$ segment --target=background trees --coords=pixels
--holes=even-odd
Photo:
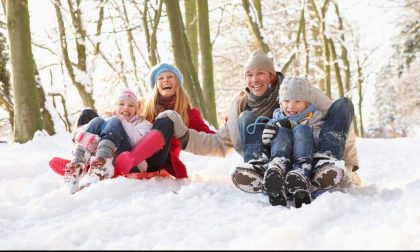
[[[29,70],[33,76],[39,71],[38,86],[40,108],[32,107],[31,111],[51,112],[52,118],[62,118],[54,123],[63,123],[68,131],[72,128],[71,123],[83,107],[93,107],[104,113],[111,105],[113,92],[122,87],[131,87],[142,99],[146,99],[150,89],[147,77],[149,69],[158,62],[174,62],[185,76],[185,86],[195,106],[200,107],[206,120],[216,128],[223,123],[224,114],[231,99],[244,86],[242,67],[250,52],[256,49],[266,52],[272,57],[278,69],[288,75],[303,75],[333,99],[344,96],[350,97],[354,102],[357,113],[354,128],[361,137],[365,131],[362,118],[374,118],[362,114],[365,91],[372,72],[369,68],[373,63],[369,62],[371,53],[362,48],[356,27],[347,21],[341,1],[332,0],[270,1],[253,0],[217,1],[188,0],[182,1],[156,0],[104,0],[98,1],[55,0],[43,3],[43,17],[37,13],[38,3],[36,7],[30,6],[32,34],[32,48],[34,52],[34,71]],[[395,103],[385,102],[385,94],[379,93],[392,88],[391,93],[396,95],[403,91],[413,93],[413,98],[407,99],[407,108],[418,102],[414,83],[418,82],[418,29],[419,3],[415,0],[404,0],[407,15],[398,26],[401,32],[394,47],[395,53],[376,81],[377,85],[377,106],[380,111],[374,120],[383,126],[388,124],[383,115],[386,111],[384,103],[396,110],[394,115],[411,114],[411,110],[404,111]],[[12,80],[13,85],[8,84],[8,54],[14,45],[9,34],[8,45],[0,43],[1,108],[12,122],[17,113],[16,109],[11,109],[15,101],[23,98],[14,83],[22,83]],[[51,127],[44,123],[36,129],[44,128],[52,135]],[[52,13],[48,17],[52,22],[41,23],[46,13]],[[48,121],[46,114],[42,121]],[[9,127],[16,127],[11,122]]]

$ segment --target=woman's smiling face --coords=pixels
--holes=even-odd
[[[176,94],[176,89],[178,84],[177,79],[175,74],[171,72],[164,72],[157,76],[157,86],[159,93],[162,97],[171,97]]]

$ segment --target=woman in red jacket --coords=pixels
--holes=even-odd
[[[116,157],[114,161],[115,169],[114,176],[123,176],[140,179],[152,177],[158,175],[166,177],[168,173],[176,178],[188,178],[186,167],[179,158],[181,147],[179,139],[186,137],[186,134],[180,134],[174,126],[173,121],[169,118],[159,118],[158,115],[162,112],[172,110],[176,111],[180,116],[185,125],[189,128],[208,133],[214,134],[215,132],[211,130],[202,118],[199,108],[193,108],[187,95],[183,87],[183,77],[179,70],[173,65],[165,63],[161,63],[153,67],[149,75],[151,87],[153,88],[150,99],[144,104],[142,115],[149,121],[153,123],[152,130],[135,146],[129,151],[123,152]],[[78,126],[85,124],[98,115],[91,109],[83,110],[78,122]],[[50,162],[50,166],[58,173],[62,175],[64,165],[69,161],[59,158],[53,158]],[[140,171],[136,166],[146,159],[147,166],[147,170]],[[125,130],[121,126],[118,130]]]
[[[156,147],[156,142],[163,142],[163,147],[145,160],[148,165],[147,172],[152,172],[157,171],[163,168],[170,174],[176,178],[188,178],[186,167],[179,158],[181,150],[180,141],[174,136],[174,126],[172,121],[168,118],[158,118],[159,113],[168,110],[174,110],[180,115],[184,123],[190,128],[208,133],[214,133],[203,120],[200,110],[192,107],[191,103],[183,87],[183,77],[180,71],[173,65],[165,63],[161,63],[152,68],[149,75],[150,79],[150,84],[153,89],[149,100],[144,103],[142,115],[149,121],[153,123],[152,133],[149,141],[142,141],[130,151],[131,158],[136,159],[133,163],[133,167],[141,160],[145,150],[151,152],[161,147]],[[119,169],[118,159],[117,157],[116,164],[116,169]],[[129,173],[136,172],[134,167]],[[181,139],[184,136],[177,136]]]

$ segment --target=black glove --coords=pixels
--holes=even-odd
[[[278,128],[282,127],[291,129],[293,125],[292,126],[292,122],[288,119],[282,119],[278,121],[274,124],[277,128]]]

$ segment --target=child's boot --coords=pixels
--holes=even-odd
[[[270,203],[274,206],[278,205],[287,206],[287,201],[285,185],[284,176],[290,165],[290,160],[284,157],[275,157],[268,165],[268,167],[264,175],[264,186],[269,198]]]
[[[85,187],[93,183],[95,183],[101,180],[111,178],[114,176],[114,167],[112,163],[113,159],[113,153],[115,152],[116,148],[115,144],[111,141],[107,139],[104,139],[99,142],[97,150],[96,155],[91,157],[90,162],[89,160],[90,166],[87,175],[83,178],[81,182],[81,186]]]
[[[300,208],[304,203],[309,205],[312,201],[310,191],[310,182],[309,178],[312,166],[310,162],[299,162],[293,165],[293,169],[287,173],[285,180],[286,188],[288,193],[292,194],[295,204],[295,208]]]
[[[79,181],[86,172],[87,168],[87,159],[88,161],[91,155],[90,151],[86,151],[84,147],[78,144],[74,148],[72,155],[73,155],[72,161],[65,166],[64,173],[64,181],[67,186],[72,194],[79,190]]]

